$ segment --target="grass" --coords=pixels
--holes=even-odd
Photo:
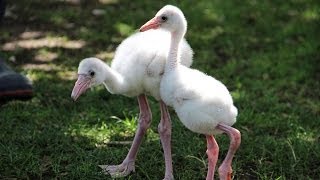
[[[239,110],[238,122],[234,126],[242,132],[242,143],[233,163],[234,179],[317,179],[320,175],[320,138],[319,134],[320,116],[320,40],[320,4],[317,0],[263,1],[246,0],[242,1],[205,0],[196,2],[178,1],[153,2],[121,0],[79,1],[58,1],[23,0],[19,1],[8,1],[8,8],[12,13],[5,20],[0,33],[1,54],[13,68],[33,80],[35,95],[33,99],[25,102],[13,101],[0,107],[0,179],[105,179],[110,177],[103,175],[97,165],[102,164],[117,164],[123,160],[129,149],[129,145],[109,145],[108,141],[128,141],[133,140],[138,112],[136,99],[110,94],[102,87],[89,91],[75,103],[70,97],[79,60],[89,56],[96,56],[110,62],[118,44],[154,15],[157,10],[168,3],[178,5],[184,12],[188,21],[188,29],[187,38],[195,52],[193,67],[202,70],[225,83],[232,93],[235,103]],[[173,132],[172,141],[174,174],[176,179],[204,179],[206,174],[205,137],[189,131],[181,124],[172,110]],[[153,114],[152,125],[139,151],[136,164],[136,172],[123,179],[159,179],[164,177],[164,161],[157,129],[160,111],[156,101],[150,98]],[[226,153],[229,141],[227,136],[216,136],[220,147],[220,162]],[[99,16],[92,15],[92,9],[103,9],[105,13]]]

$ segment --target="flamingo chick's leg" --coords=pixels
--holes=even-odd
[[[207,150],[206,152],[208,156],[208,170],[206,180],[213,180],[214,178],[215,167],[218,159],[219,149],[219,147],[215,139],[212,135],[206,135],[207,143]]]
[[[167,107],[163,101],[160,101],[161,116],[161,120],[158,126],[158,130],[159,132],[162,145],[164,153],[165,163],[165,180],[172,180],[174,179],[173,174],[172,163],[171,144],[171,121],[169,113]]]
[[[145,134],[151,123],[152,116],[151,111],[149,105],[147,101],[146,95],[142,95],[138,96],[138,100],[140,111],[138,126],[133,142],[129,151],[126,157],[120,165],[100,165],[100,166],[106,174],[110,174],[113,178],[118,177],[123,177],[135,171],[135,161],[140,144],[141,146],[142,139]]]
[[[219,175],[221,180],[231,180],[232,169],[231,164],[232,166],[232,160],[234,156],[235,153],[240,145],[241,141],[241,133],[236,129],[230,126],[222,124],[218,124],[217,129],[218,129],[224,132],[229,136],[230,140],[230,144],[228,152],[226,157],[219,168]]]

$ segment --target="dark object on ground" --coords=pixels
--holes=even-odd
[[[6,3],[5,0],[0,0],[0,25],[2,22],[2,20],[4,16],[5,12]]]
[[[20,74],[15,72],[11,69],[4,63],[3,59],[0,58],[0,105],[5,103],[11,100],[27,100],[31,98],[33,93],[32,87],[31,83],[27,78]]]
[[[27,100],[31,98],[33,93],[31,82],[25,77],[20,74],[15,72],[11,69],[5,64],[3,59],[0,58],[0,105],[1,105],[11,100]],[[5,12],[6,4],[5,0],[0,0],[0,25],[1,25]]]

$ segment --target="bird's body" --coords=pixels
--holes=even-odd
[[[119,94],[131,97],[135,97],[143,93],[150,95],[158,100],[160,99],[159,87],[161,78],[163,74],[169,48],[170,44],[170,33],[160,30],[153,30],[146,32],[140,32],[132,35],[121,43],[116,50],[114,58],[111,63],[111,69],[112,69],[121,75],[125,84],[126,88],[116,89],[112,88],[112,83],[104,83],[110,93]],[[193,53],[191,48],[185,40],[181,44],[181,64],[189,67],[192,63],[192,57]]]
[[[236,122],[237,109],[233,104],[232,98],[226,86],[216,79],[197,70],[181,66],[179,62],[180,60],[179,52],[181,52],[180,45],[187,29],[187,23],[184,15],[180,9],[171,5],[167,5],[158,11],[155,17],[150,20],[140,28],[140,31],[145,31],[151,29],[161,29],[169,31],[171,35],[170,49],[168,53],[168,59],[166,63],[163,77],[160,84],[160,91],[161,99],[168,105],[173,107],[182,123],[192,131],[206,135],[207,141],[207,151],[209,163],[208,167],[207,180],[213,180],[215,167],[218,157],[219,147],[215,140],[213,135],[222,132],[227,133],[231,140],[229,151],[219,170],[220,179],[231,179],[232,170],[231,165],[234,154],[240,144],[241,137],[240,132],[231,126]]]
[[[163,101],[168,105],[173,107],[182,123],[191,131],[203,134],[215,134],[220,131],[215,128],[220,122],[230,126],[236,122],[237,108],[233,105],[233,101],[231,96],[224,84],[212,77],[207,75],[200,71],[182,66],[178,66],[178,67],[164,74],[160,87],[160,93]]]
[[[111,67],[101,60],[94,58],[87,58],[81,61],[78,68],[78,79],[72,91],[71,97],[75,100],[90,87],[104,84],[110,93],[115,94],[119,94],[131,97],[138,97],[139,107],[140,111],[138,127],[131,147],[127,156],[120,165],[102,165],[100,166],[105,172],[113,177],[123,177],[135,170],[135,161],[137,153],[143,137],[151,123],[152,114],[147,100],[146,95],[150,95],[160,102],[161,114],[161,120],[158,127],[161,141],[163,145],[166,166],[165,175],[165,179],[173,179],[172,168],[171,145],[171,126],[170,117],[166,105],[160,100],[160,80],[163,75],[168,53],[170,46],[170,33],[160,30],[153,30],[149,32],[141,32],[134,34],[126,39],[117,47],[114,58],[111,63]],[[184,38],[180,46],[181,52],[179,55],[182,65],[188,66],[192,65],[193,51]]]
[[[87,58],[81,61],[79,65],[78,72],[79,75],[87,74],[92,71],[95,72],[95,76],[91,80],[89,85],[90,87],[104,84],[110,93],[124,95],[130,97],[135,97],[144,94],[152,95],[155,99],[160,100],[160,96],[159,87],[161,78],[164,72],[164,68],[167,58],[170,42],[170,35],[168,32],[160,30],[152,30],[147,32],[141,32],[134,34],[123,41],[117,48],[110,67],[105,63],[103,61],[96,58]],[[181,50],[181,64],[189,67],[192,63],[193,52],[186,40],[183,40],[180,46]]]

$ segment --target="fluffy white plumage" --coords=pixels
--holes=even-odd
[[[92,71],[95,71],[95,76],[91,81],[90,86],[94,86],[103,83],[110,93],[116,94],[120,94],[131,97],[137,96],[143,93],[148,94],[159,100],[160,98],[159,88],[161,77],[163,74],[166,61],[169,49],[170,41],[170,33],[162,30],[152,30],[145,32],[139,32],[134,34],[123,41],[116,50],[115,55],[110,67],[102,61],[96,58],[88,58],[83,60],[79,65],[78,74],[87,74]],[[181,64],[189,67],[192,63],[193,51],[184,38],[180,46],[181,50]]]
[[[115,52],[115,56],[111,64],[111,67],[102,61],[96,58],[88,58],[81,61],[78,70],[78,79],[72,91],[71,97],[75,100],[90,87],[95,86],[103,83],[110,93],[116,94],[120,94],[131,97],[137,96],[140,111],[139,118],[139,124],[131,147],[126,157],[120,165],[100,165],[105,173],[109,174],[113,177],[122,177],[127,175],[131,172],[135,170],[135,161],[137,153],[143,137],[150,125],[152,116],[150,108],[145,94],[151,95],[160,102],[161,116],[161,120],[158,127],[161,141],[163,147],[166,167],[165,172],[165,179],[173,179],[172,168],[171,146],[170,142],[171,138],[171,128],[170,117],[166,105],[160,99],[160,80],[163,75],[170,44],[170,33],[160,30],[154,30],[147,32],[139,32],[129,37],[120,44]],[[180,46],[181,50],[180,57],[182,65],[189,66],[192,64],[193,51],[184,39]]]
[[[178,62],[180,57],[178,56],[180,50],[179,46],[187,30],[187,23],[182,11],[178,8],[171,5],[167,5],[158,12],[155,17],[150,20],[139,29],[142,31],[158,28],[166,30],[171,33],[171,39],[167,62],[165,66],[165,71],[160,84],[160,92],[161,98],[168,106],[173,106],[179,118],[186,127],[195,132],[205,134],[207,142],[208,170],[206,179],[210,180],[214,179],[214,173],[216,164],[218,159],[219,147],[213,135],[217,133],[227,133],[230,139],[230,145],[226,157],[219,168],[219,175],[220,179],[232,180],[232,160],[236,151],[239,147],[241,142],[241,133],[236,129],[230,126],[236,123],[237,109],[233,104],[232,98],[227,88],[219,81],[197,70],[182,66]]]
[[[215,134],[220,132],[216,130],[216,126],[221,123],[231,126],[236,122],[237,108],[233,105],[233,101],[229,92],[225,86],[219,81],[199,71],[181,66],[179,66],[171,71],[166,72],[163,77],[160,86],[160,92],[162,100],[168,105],[173,107],[182,123],[188,128],[194,132],[205,134]]]
[[[232,98],[226,86],[216,79],[197,70],[182,66],[176,63],[181,58],[176,54],[181,51],[179,45],[186,31],[187,23],[181,10],[173,6],[167,5],[159,11],[155,17],[153,22],[161,22],[157,25],[162,29],[167,30],[172,33],[170,49],[167,64],[165,68],[165,72],[160,84],[160,89],[161,99],[168,105],[174,107],[175,110],[179,118],[186,127],[195,132],[210,135],[221,132],[216,129],[216,126],[220,123],[231,126],[236,122],[237,109],[233,104]]]

